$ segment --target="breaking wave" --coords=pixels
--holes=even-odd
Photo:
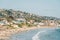
[[[47,31],[39,31],[37,34],[32,37],[32,40],[41,40],[39,38],[39,34]]]

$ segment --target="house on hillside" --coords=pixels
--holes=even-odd
[[[12,24],[11,26],[15,28],[19,28],[17,24]]]
[[[57,24],[57,22],[53,20],[44,20],[38,24],[40,25],[43,26],[41,25],[48,26],[56,26]]]
[[[8,23],[7,20],[2,20],[1,22],[0,20],[0,25],[9,25],[9,21]]]
[[[38,22],[34,22],[34,25],[38,25]]]
[[[48,23],[52,26],[57,26],[57,22],[54,20],[50,20],[50,23]]]
[[[33,23],[35,22],[35,20],[31,20],[28,22]]]
[[[42,22],[41,22],[39,23],[38,24],[38,25],[43,26],[46,24]]]
[[[3,20],[3,22],[7,25],[9,25],[9,22],[7,20]]]
[[[4,25],[5,23],[2,21],[0,21],[0,25]]]
[[[22,18],[16,18],[18,19],[11,21],[16,24],[26,22],[26,20]]]
[[[45,25],[50,26],[56,26],[57,22],[56,24],[56,21],[52,20],[46,20],[45,23]]]

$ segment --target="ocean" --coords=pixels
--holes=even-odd
[[[31,30],[22,32],[17,34],[12,35],[9,40],[60,40],[60,29],[56,28],[41,28],[39,29]]]

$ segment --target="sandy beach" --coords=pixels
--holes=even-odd
[[[38,27],[32,27],[30,28],[23,28],[13,29],[9,29],[2,31],[0,31],[0,40],[3,39],[5,39],[3,40],[10,38],[8,37],[19,32],[27,31],[32,29],[36,29]]]
[[[31,30],[41,28],[55,28],[50,26],[48,27],[49,26],[38,27],[40,26],[36,27],[30,27],[22,28],[12,29],[8,29],[1,31],[0,32],[0,40],[4,39],[2,40],[8,40],[11,35],[21,32]]]

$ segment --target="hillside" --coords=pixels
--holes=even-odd
[[[22,27],[23,25],[27,26],[25,25],[30,26],[35,26],[40,25],[40,27],[43,23],[44,26],[49,26],[51,24],[52,25],[53,23],[53,26],[56,25],[58,24],[56,23],[60,24],[60,19],[55,17],[42,16],[36,15],[31,13],[25,12],[23,12],[18,10],[8,9],[10,10],[4,9],[0,9],[0,25],[3,25],[12,27],[13,24],[14,28],[16,26]]]
[[[10,9],[8,10],[4,9],[0,9],[0,18],[6,18],[10,16],[14,18],[12,19],[19,18],[25,18],[26,20],[31,19],[33,19],[37,21],[42,20],[48,20],[46,19],[51,20],[58,20],[58,18],[54,17],[41,16],[29,13],[20,11],[18,11]]]

